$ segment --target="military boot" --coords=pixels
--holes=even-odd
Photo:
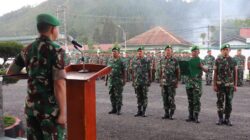
[[[140,116],[144,117],[148,117],[146,115],[146,107],[143,107],[142,115]]]
[[[218,115],[219,119],[217,123],[215,124],[219,125],[222,125],[223,123],[223,112],[218,112]]]
[[[192,120],[196,123],[200,123],[199,118],[199,113],[195,112],[197,113],[194,113],[194,120]]]
[[[188,122],[194,121],[193,111],[191,111],[190,110],[188,119],[185,120]]]
[[[228,126],[232,126],[232,124],[230,120],[230,116],[231,115],[227,114],[225,116],[224,124]]]
[[[121,105],[117,106],[117,110],[116,114],[119,115],[121,115],[121,106],[119,106]]]
[[[170,110],[170,112],[169,119],[172,120],[173,120],[174,111],[176,110]]]
[[[199,113],[195,112],[197,113],[194,113],[194,122],[196,123],[200,123],[199,118]]]
[[[116,107],[115,105],[112,105],[112,110],[108,113],[111,114],[115,114],[117,112]]]
[[[169,117],[169,110],[167,109],[165,109],[165,115],[161,118],[164,119],[168,119]]]
[[[136,117],[137,117],[142,115],[141,106],[138,106],[138,110],[137,114],[133,115]]]

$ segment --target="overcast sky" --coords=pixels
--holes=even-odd
[[[41,2],[48,1],[46,0],[0,0],[0,16],[1,16],[9,12],[17,10],[25,6],[32,5],[30,6],[35,6],[41,3]]]

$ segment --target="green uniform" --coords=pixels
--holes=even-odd
[[[236,55],[234,58],[237,64],[238,69],[237,73],[238,71],[238,77],[237,84],[238,86],[242,86],[243,84],[244,72],[245,58],[246,60],[245,56],[241,55]]]
[[[173,115],[176,108],[175,102],[176,86],[177,82],[178,84],[178,77],[179,65],[177,59],[171,57],[169,58],[165,58],[161,59],[160,63],[161,77],[160,84],[161,82],[162,91],[163,103],[164,105],[165,115],[167,118],[170,113],[171,117]]]
[[[109,90],[110,98],[112,106],[113,109],[120,110],[122,105],[122,101],[123,83],[125,81],[123,81],[125,77],[124,76],[123,78],[126,67],[124,63],[121,58],[115,59],[116,58],[111,58],[108,63],[108,67],[109,65],[112,69],[111,73],[109,75]]]
[[[41,37],[20,52],[16,57],[13,64],[20,68],[26,67],[28,75],[28,94],[26,98],[25,107],[25,111],[27,122],[27,138],[31,140],[35,139],[39,140],[56,139],[60,140],[64,139],[64,129],[60,125],[56,123],[57,116],[59,115],[59,108],[58,103],[54,94],[54,87],[53,80],[58,79],[65,78],[64,66],[65,64],[64,60],[65,54],[64,50],[58,45],[45,36],[41,36]],[[59,73],[60,77],[57,76]]]
[[[205,64],[208,68],[208,72],[206,74],[206,83],[207,85],[211,85],[212,81],[213,72],[213,68],[215,60],[215,57],[211,55],[206,55],[208,56],[205,56],[204,60]]]
[[[217,105],[219,117],[224,113],[225,113],[226,118],[229,119],[232,109],[232,102],[234,91],[234,79],[235,75],[234,71],[236,67],[236,63],[232,57],[226,57],[220,56],[216,59],[215,64],[215,70],[217,73],[217,83],[216,83],[218,88],[217,97]],[[224,104],[225,102],[225,106],[224,108]]]
[[[202,95],[202,70],[201,72],[191,76],[192,75],[187,76],[187,80],[185,84],[186,84],[186,89],[188,100],[188,108],[190,116],[195,116],[195,114],[199,115],[201,105],[200,100],[200,99]],[[192,67],[198,68],[197,67],[199,66],[197,65],[198,66],[190,66],[192,70]],[[190,62],[193,59],[198,59],[196,58],[191,58]],[[201,64],[201,59],[200,62]]]
[[[150,71],[150,62],[145,58],[143,58],[135,57],[132,62],[132,71],[133,75],[132,75],[134,80],[133,81],[133,86],[135,90],[135,92],[137,96],[138,111],[140,111],[142,107],[144,111],[146,109],[148,102],[147,91],[148,93],[148,88],[150,85],[150,81],[149,77]],[[144,112],[145,114],[145,111]]]

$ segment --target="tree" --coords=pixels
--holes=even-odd
[[[0,42],[0,58],[2,58],[4,60],[2,64],[3,66],[9,58],[14,57],[20,52],[23,47],[23,45],[16,42],[12,42],[8,41],[9,42]]]
[[[201,32],[200,37],[202,39],[202,43],[204,46],[205,43],[206,33],[202,33]]]

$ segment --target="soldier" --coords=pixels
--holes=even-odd
[[[234,58],[237,64],[238,69],[237,73],[238,72],[237,86],[242,86],[243,84],[244,73],[245,65],[245,60],[246,60],[245,56],[241,54],[241,49],[238,49],[237,51],[237,55],[234,56]]]
[[[110,98],[112,106],[112,110],[108,113],[111,114],[115,114],[120,115],[121,113],[120,114],[122,103],[122,98],[123,86],[125,85],[126,81],[126,73],[125,71],[126,67],[124,63],[120,57],[120,49],[117,47],[113,47],[112,50],[112,55],[113,57],[109,60],[108,64],[112,69],[111,73],[107,76],[105,85],[107,86],[107,80],[109,83],[109,90]]]
[[[162,58],[160,62],[160,85],[162,89],[162,94],[164,106],[165,114],[162,118],[162,119],[166,119],[168,118],[172,120],[173,120],[173,115],[176,108],[175,101],[176,88],[178,87],[178,82],[180,71],[179,65],[177,59],[172,56],[173,51],[171,46],[169,45],[168,44],[165,48],[165,58]]]
[[[216,57],[212,56],[212,54],[211,50],[208,50],[207,52],[207,56],[205,56],[204,60],[205,64],[208,68],[208,72],[206,74],[206,85],[211,85],[212,82],[213,68],[215,60],[215,58]]]
[[[55,17],[48,14],[41,14],[37,16],[37,28],[40,35],[35,41],[23,49],[15,58],[15,59],[9,68],[7,72],[8,75],[21,73],[20,72],[23,67],[26,67],[28,78],[28,92],[25,103],[25,111],[27,123],[27,139],[30,140],[36,139],[41,140],[54,139],[63,140],[65,135],[64,126],[66,122],[66,90],[64,65],[65,65],[64,59],[65,55],[65,51],[58,45],[54,41],[57,39],[59,32],[58,30],[59,22]]]
[[[188,122],[193,121],[197,123],[200,123],[199,118],[200,107],[201,105],[200,100],[202,93],[202,71],[208,72],[207,71],[207,70],[203,65],[201,62],[201,60],[199,57],[199,47],[197,46],[192,46],[191,51],[192,58],[189,61],[189,69],[191,73],[187,77],[186,85],[186,89],[188,100],[189,117],[188,118],[186,121]],[[198,64],[194,63],[198,60]],[[198,70],[198,72],[194,72],[194,70]]]
[[[137,97],[138,111],[135,117],[142,116],[142,117],[146,117],[146,115],[145,114],[148,102],[147,91],[148,93],[148,88],[150,85],[151,80],[150,69],[150,63],[144,56],[143,52],[143,48],[138,48],[137,51],[137,56],[133,59],[132,64],[132,82],[133,80],[132,86],[134,87]]]
[[[238,90],[237,89],[237,65],[235,61],[232,57],[229,56],[230,50],[230,44],[226,44],[221,47],[221,56],[218,57],[215,62],[214,77],[214,90],[217,94],[217,104],[219,121],[218,121],[217,125],[220,125],[225,124],[229,126],[232,126],[230,119],[230,115],[232,110],[232,102],[234,91]],[[225,118],[223,120],[223,113],[225,114]],[[225,109],[223,106],[225,100]]]
[[[157,56],[156,56],[153,66],[153,68],[155,71],[154,75],[155,74],[154,78],[155,76],[155,80],[158,84],[159,83],[160,75],[160,66],[159,68],[160,65],[159,64],[162,57],[161,54],[160,50],[158,53],[157,51]]]
[[[86,51],[84,54],[84,63],[86,64],[90,63],[90,57],[88,53]]]

